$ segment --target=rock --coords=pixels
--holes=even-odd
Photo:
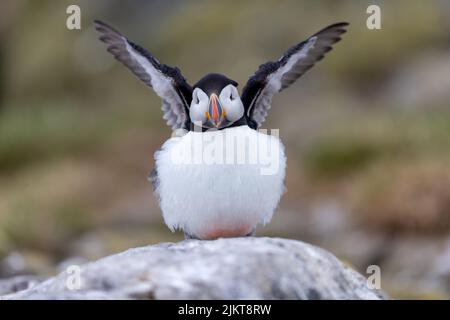
[[[16,276],[11,278],[5,279],[0,279],[0,298],[2,295],[11,294],[20,291],[28,289],[38,284],[44,280],[40,277],[32,275],[23,275],[21,276]]]
[[[298,241],[275,238],[233,238],[210,241],[188,240],[177,243],[166,243],[133,249],[82,265],[80,270],[81,288],[70,290],[66,284],[74,284],[73,277],[75,273],[64,272],[32,288],[3,297],[3,299],[383,299],[388,298],[382,291],[369,289],[366,284],[366,279],[340,262],[336,257],[320,248]]]
[[[411,235],[391,238],[389,242],[389,248],[386,252],[381,263],[382,269],[384,287],[388,288],[391,293],[404,299],[450,299],[450,236],[446,235]]]

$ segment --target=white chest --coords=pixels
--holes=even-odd
[[[186,232],[201,238],[213,238],[217,235],[244,235],[252,231],[257,224],[269,222],[284,190],[284,182],[286,162],[283,145],[277,137],[258,132],[244,126],[211,132],[190,132],[183,136],[172,138],[165,142],[161,150],[155,153],[156,168],[158,173],[158,184],[156,192],[159,197],[164,219],[171,230],[182,229]]]

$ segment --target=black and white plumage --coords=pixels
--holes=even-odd
[[[337,23],[323,29],[304,41],[292,47],[287,51],[275,62],[268,62],[260,66],[254,76],[249,79],[242,93],[242,100],[246,108],[246,115],[252,128],[259,128],[264,121],[270,108],[273,95],[283,90],[288,87],[307,71],[314,66],[315,63],[323,58],[325,54],[331,50],[333,44],[341,40],[340,36],[346,32],[346,27],[349,23]]]
[[[118,60],[126,66],[141,80],[148,86],[153,88],[155,92],[162,100],[163,104],[162,108],[164,113],[163,117],[172,129],[185,128],[189,123],[188,110],[192,95],[192,89],[183,76],[178,68],[173,68],[160,63],[156,58],[140,46],[130,41],[124,36],[114,29],[101,21],[95,21],[96,29],[102,34],[100,40],[108,44],[108,51]]]
[[[333,24],[286,51],[278,60],[263,64],[249,80],[239,97],[236,82],[220,74],[208,74],[191,87],[178,69],[161,64],[153,55],[103,22],[95,21],[96,29],[102,34],[100,39],[108,45],[108,51],[147,85],[151,87],[162,100],[163,117],[173,130],[182,129],[182,133],[169,139],[155,155],[156,165],[151,177],[163,214],[164,220],[171,230],[182,229],[187,236],[203,239],[248,235],[254,231],[257,224],[269,222],[283,193],[286,161],[283,146],[278,138],[258,131],[265,120],[274,95],[292,84],[326,54],[346,31],[347,23]],[[277,168],[269,174],[261,174],[265,169],[262,163],[205,163],[205,151],[218,146],[218,141],[225,141],[230,135],[237,141],[250,141],[268,144],[277,152],[266,165]],[[240,144],[244,146],[243,152],[250,158],[258,156],[252,145]],[[197,163],[187,156],[186,149],[203,160]],[[208,140],[201,149],[195,149],[196,144]]]

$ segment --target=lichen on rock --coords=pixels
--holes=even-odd
[[[322,249],[299,241],[276,238],[256,237],[221,239],[211,241],[187,240],[177,243],[165,243],[132,249],[80,266],[80,288],[75,288],[68,286],[69,277],[74,275],[63,272],[56,276],[25,290],[0,297],[4,299],[384,299],[388,297],[381,291],[369,289],[365,278],[342,263],[333,255]]]

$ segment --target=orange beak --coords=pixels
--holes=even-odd
[[[213,93],[210,97],[209,106],[209,111],[207,112],[207,116],[215,127],[219,127],[220,123],[221,124],[225,117],[225,112],[223,108],[217,95]]]

